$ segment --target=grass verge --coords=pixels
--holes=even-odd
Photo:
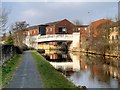
[[[44,84],[45,88],[63,88],[61,89],[65,88],[63,89],[67,88],[71,89],[69,88],[73,89],[71,88],[75,89],[78,89],[75,85],[64,77],[61,73],[56,70],[55,70],[53,66],[49,64],[49,62],[44,59],[46,58],[43,58],[40,54],[35,51],[32,51],[32,55],[35,60],[40,74]]]
[[[2,88],[8,87],[7,86],[9,82],[12,78],[17,68],[20,63],[21,59],[21,55],[19,54],[16,55],[12,58],[2,65],[2,68],[0,68],[2,72],[2,80],[1,78],[2,82],[2,86],[1,84]]]

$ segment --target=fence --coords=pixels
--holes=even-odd
[[[14,55],[16,54],[16,47],[14,45],[10,45],[6,44],[8,45],[0,45],[0,66],[2,66],[2,64],[8,60]]]

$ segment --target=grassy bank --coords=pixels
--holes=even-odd
[[[35,51],[32,51],[33,58],[36,60],[36,63],[40,74],[44,84],[45,88],[63,88],[61,89],[66,88],[74,88],[75,89],[76,88],[77,90],[76,86],[72,85],[74,84],[68,80],[59,72],[55,70],[53,66],[49,64],[50,63],[46,61],[40,54]]]
[[[19,54],[16,55],[11,59],[7,61],[7,62],[2,65],[2,68],[0,68],[2,72],[2,86],[3,88],[7,86],[9,82],[12,78],[17,68],[20,63],[21,59],[21,55]]]

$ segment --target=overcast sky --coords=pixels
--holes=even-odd
[[[35,25],[42,24],[54,21],[65,19],[65,18],[71,21],[72,22],[77,19],[81,21],[84,24],[88,24],[92,21],[93,21],[104,18],[113,18],[117,17],[118,11],[118,5],[117,0],[115,1],[117,2],[15,2],[8,2],[6,1],[8,0],[3,0],[7,2],[3,2],[2,3],[2,8],[7,8],[5,9],[10,10],[9,18],[8,23],[9,25],[16,22],[17,21],[27,21],[31,26]],[[30,0],[32,1],[34,0]],[[48,0],[44,0],[46,1]],[[69,0],[71,1],[73,0]]]

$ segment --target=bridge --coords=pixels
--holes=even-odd
[[[41,35],[43,36],[38,35],[37,40],[38,43],[46,42],[55,41],[71,41],[72,42],[71,45],[72,45],[71,49],[76,48],[80,47],[79,46],[80,38],[80,33],[76,32],[72,33],[74,34],[57,34],[45,35]]]
[[[27,36],[25,40],[23,41],[24,43],[25,44],[29,47],[33,47],[37,49],[38,47],[38,43],[46,42],[59,41],[71,41],[72,42],[71,45],[72,48],[71,49],[74,47],[75,47],[75,48],[79,46],[80,38],[80,33],[74,32],[76,33],[70,34],[55,34],[43,35],[31,36]]]

